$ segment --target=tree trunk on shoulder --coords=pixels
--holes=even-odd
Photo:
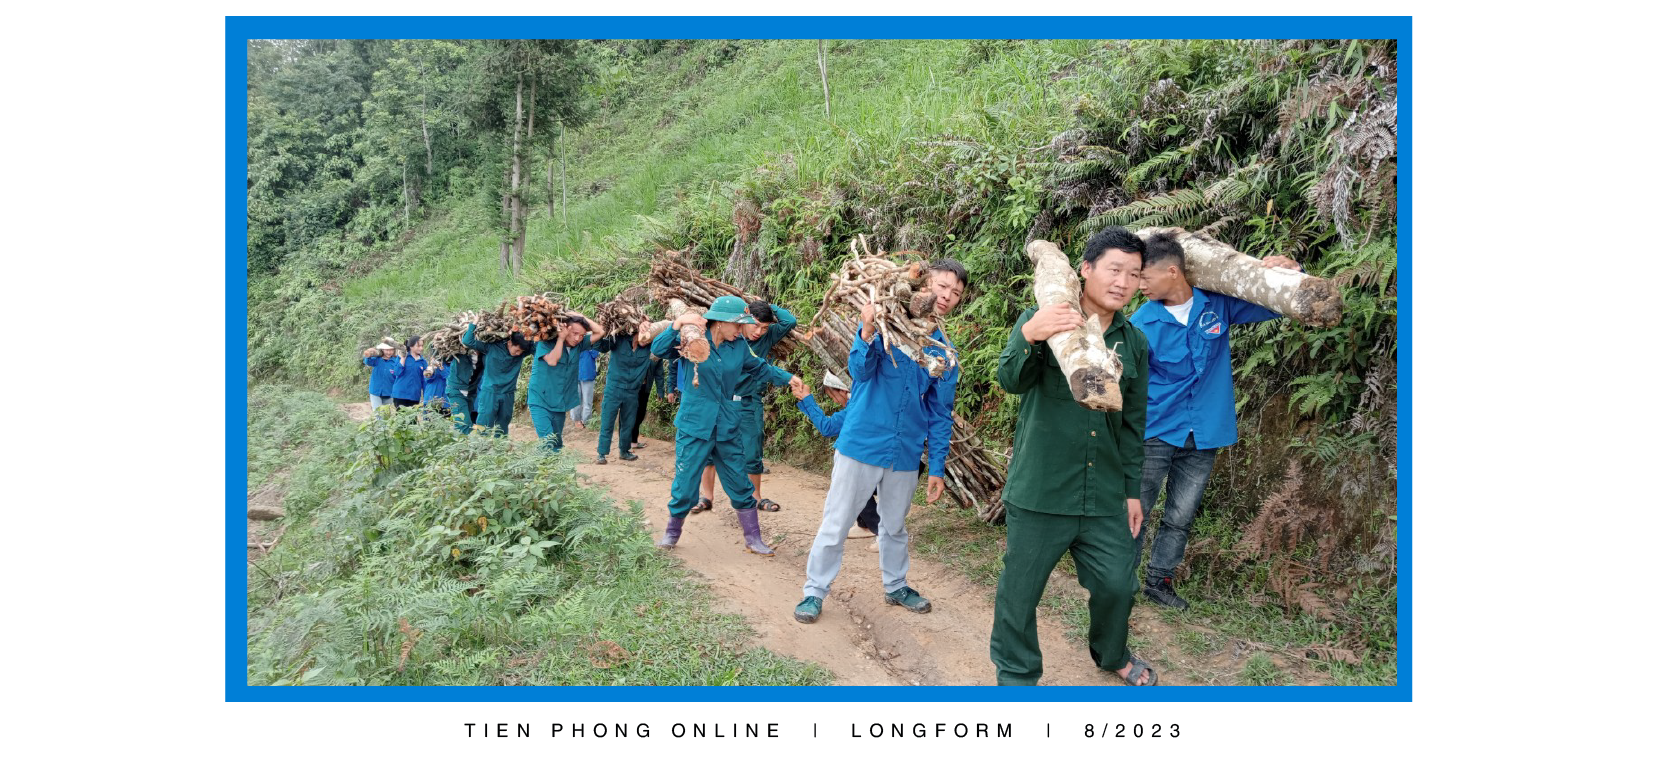
[[[1087,317],[1086,323],[1074,330],[1058,333],[1048,338],[1047,343],[1054,354],[1077,402],[1085,407],[1099,411],[1120,411],[1122,401],[1119,383],[1122,367],[1118,354],[1104,343],[1104,327],[1096,315]],[[1035,240],[1025,248],[1036,269],[1034,289],[1038,305],[1043,307],[1063,302],[1082,314],[1079,275],[1056,245],[1046,240]]]
[[[1183,249],[1187,279],[1193,286],[1231,296],[1268,309],[1310,327],[1331,327],[1341,323],[1343,304],[1341,293],[1331,280],[1313,276],[1291,269],[1266,267],[1257,259],[1241,252],[1207,234],[1176,228],[1147,228],[1136,232],[1145,241],[1160,233],[1172,234]]]

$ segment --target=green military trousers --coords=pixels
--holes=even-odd
[[[598,434],[597,452],[600,457],[609,455],[613,436],[617,428],[620,453],[630,452],[631,434],[636,421],[638,394],[636,390],[623,390],[614,385],[605,385],[601,414],[601,423]]]
[[[1051,573],[1066,551],[1072,554],[1080,584],[1089,591],[1089,653],[1096,666],[1113,672],[1128,664],[1127,636],[1129,615],[1132,610],[1139,553],[1128,525],[1127,516],[1067,516],[1030,511],[1006,504],[1007,546],[996,595],[990,654],[997,671],[997,685],[1036,685],[1042,675],[1043,663],[1037,633],[1036,608]]]
[[[496,393],[482,389],[478,395],[475,422],[480,426],[490,428],[507,437],[513,412],[514,394],[513,388],[509,393]]]
[[[735,509],[739,511],[756,508],[753,485],[743,471],[745,458],[741,440],[737,436],[721,440],[702,440],[679,429],[676,439],[676,469],[668,506],[671,517],[685,518],[700,499],[699,485],[705,465],[715,465],[718,478]]]

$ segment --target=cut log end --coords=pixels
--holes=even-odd
[[[1090,366],[1077,369],[1068,376],[1068,382],[1074,398],[1083,406],[1099,411],[1114,412],[1121,410],[1121,393],[1117,377],[1100,367]]]
[[[1331,280],[1314,277],[1308,277],[1301,282],[1292,302],[1296,313],[1290,315],[1303,325],[1313,327],[1335,327],[1342,321],[1343,307],[1342,293]]]

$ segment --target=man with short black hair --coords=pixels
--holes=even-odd
[[[1144,594],[1154,602],[1184,610],[1189,604],[1175,592],[1173,583],[1218,450],[1238,440],[1228,340],[1229,326],[1280,318],[1275,312],[1233,297],[1196,288],[1188,278],[1183,249],[1173,235],[1161,234],[1149,237],[1140,285],[1148,300],[1130,319],[1146,337],[1151,349],[1150,407],[1145,426],[1145,455],[1140,495],[1143,513],[1149,517],[1161,491],[1168,492],[1146,573]],[[1262,259],[1263,266],[1301,269],[1293,259],[1275,255]],[[1136,538],[1143,551],[1145,530]]]
[[[871,303],[863,307],[846,366],[854,384],[837,444],[823,518],[808,556],[804,599],[793,610],[796,621],[815,623],[840,568],[847,534],[864,502],[877,491],[880,522],[877,542],[886,603],[917,613],[929,613],[932,604],[906,583],[909,564],[906,518],[919,478],[918,460],[924,447],[928,457],[928,503],[937,502],[944,490],[943,474],[949,448],[958,365],[935,379],[898,344],[888,349],[877,341],[877,307]],[[931,265],[928,285],[935,295],[934,312],[943,318],[961,302],[967,283],[965,267],[948,258]],[[941,330],[935,330],[931,337],[947,345],[951,344]],[[926,345],[925,352],[942,357],[942,348]]]
[[[1003,389],[1021,397],[1011,463],[1002,497],[1007,521],[1007,546],[996,595],[990,650],[998,685],[1036,685],[1041,678],[1043,661],[1036,628],[1036,608],[1052,571],[1067,550],[1073,556],[1079,583],[1089,591],[1088,652],[1096,665],[1134,685],[1156,685],[1157,673],[1127,648],[1128,621],[1134,598],[1134,574],[1140,553],[1135,539],[1143,519],[1139,495],[1146,399],[1146,339],[1120,312],[1138,287],[1144,246],[1139,238],[1118,226],[1095,234],[1086,244],[1079,270],[1082,280],[1080,304],[1060,303],[1026,310],[1020,317],[998,362],[997,379]],[[1099,317],[1104,344],[1121,358],[1121,411],[1097,412],[1077,403],[1047,339],[1085,324],[1085,315]]]

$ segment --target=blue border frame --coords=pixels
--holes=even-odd
[[[475,17],[226,17],[226,352],[243,360],[229,362],[226,379],[226,701],[375,702],[434,701],[527,702],[750,702],[754,701],[911,702],[1395,702],[1412,700],[1411,509],[1412,354],[1411,350],[1412,17]],[[1397,252],[1400,286],[1397,318],[1399,358],[1397,533],[1398,684],[1393,686],[1325,686],[1310,688],[1263,686],[1211,686],[1145,691],[1112,687],[1064,686],[1025,689],[961,686],[915,689],[874,686],[762,686],[740,689],[699,686],[544,686],[509,688],[492,686],[270,687],[247,685],[247,583],[242,513],[247,491],[247,216],[247,41],[251,39],[546,38],[672,39],[801,38],[889,39],[910,37],[952,39],[1030,38],[1055,39],[1175,38],[1183,30],[1188,38],[1365,38],[1398,40],[1399,179]]]

